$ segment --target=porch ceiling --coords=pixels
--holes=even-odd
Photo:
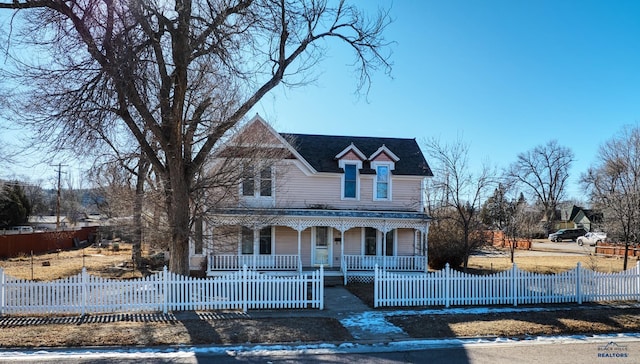
[[[213,212],[211,219],[214,225],[240,225],[252,228],[261,228],[267,226],[286,226],[299,231],[315,226],[328,226],[344,232],[354,227],[371,227],[385,232],[399,228],[413,228],[426,233],[431,219],[427,214],[408,211],[380,211],[346,210],[308,209],[225,209]]]

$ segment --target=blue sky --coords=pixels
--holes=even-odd
[[[569,191],[572,196],[580,198],[577,180],[595,159],[599,145],[616,134],[625,125],[640,122],[640,1],[496,0],[356,1],[370,11],[390,6],[394,22],[387,28],[386,39],[395,42],[391,60],[394,64],[391,79],[381,72],[374,75],[371,89],[366,99],[354,94],[357,79],[349,65],[353,58],[346,47],[329,43],[326,58],[317,67],[318,81],[303,88],[287,89],[280,87],[261,102],[250,114],[259,113],[280,132],[415,138],[421,143],[434,136],[444,142],[453,142],[459,137],[470,144],[472,165],[477,167],[485,160],[500,168],[508,166],[518,154],[553,139],[572,150],[576,156]],[[0,178],[25,172],[5,171]],[[43,167],[43,172],[54,167]]]
[[[572,150],[577,158],[571,173],[570,195],[582,198],[576,181],[595,159],[599,145],[615,135],[623,126],[640,122],[640,1],[555,1],[489,0],[405,1],[399,0],[392,3],[387,1],[367,2],[369,8],[391,5],[392,22],[385,37],[394,42],[392,79],[376,73],[367,101],[353,95],[356,77],[347,66],[351,59],[346,48],[330,48],[317,83],[301,89],[279,90],[255,110],[272,123],[277,130],[285,132],[404,137],[415,138],[420,142],[434,136],[444,142],[453,142],[460,136],[470,147],[470,161],[476,167],[486,160],[502,169],[515,160],[517,155],[553,139]]]

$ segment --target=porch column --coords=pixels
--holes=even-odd
[[[257,255],[259,254],[260,230],[261,229],[254,228],[253,231],[253,258],[252,256],[253,262],[253,269],[255,270],[257,266]]]
[[[383,267],[385,269],[387,268],[387,264],[386,263],[387,259],[386,250],[386,227],[384,228],[382,232],[383,233],[382,246]]]
[[[422,240],[421,238],[423,252],[425,259],[425,272],[428,272],[429,268],[428,257],[428,237],[429,223],[427,222],[424,227],[421,231],[422,235]]]
[[[301,259],[301,230],[299,229],[297,229],[297,245],[298,259]]]
[[[303,222],[299,219],[298,219],[294,228],[297,232],[297,244],[298,260],[301,266],[297,269],[301,272],[302,272],[302,267],[301,246],[301,234],[302,232],[305,228],[302,223]]]
[[[338,229],[340,232],[340,267],[341,271],[343,271],[344,265],[344,243],[345,245],[344,238],[344,232],[349,229],[348,228],[345,224],[344,220],[341,220]]]
[[[383,264],[383,268],[386,269],[387,267],[387,253],[386,255],[387,247],[387,240],[386,236],[389,230],[387,226],[387,222],[385,221],[384,221],[382,229],[383,236],[382,243],[382,248]]]

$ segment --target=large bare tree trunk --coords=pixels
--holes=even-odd
[[[165,180],[165,184],[167,199],[167,210],[171,234],[171,240],[169,244],[170,257],[169,270],[175,274],[189,275],[189,247],[190,225],[190,190],[189,181],[182,172],[184,170],[179,161],[169,161],[169,172],[170,176],[168,181]]]
[[[132,260],[135,268],[139,268],[141,263],[141,245],[143,240],[142,217],[142,211],[144,196],[144,188],[146,176],[149,166],[147,158],[141,155],[138,162],[136,185],[136,192],[134,204],[134,211],[133,215],[134,223],[134,241],[132,247]]]

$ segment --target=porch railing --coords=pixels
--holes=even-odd
[[[424,271],[426,267],[425,256],[381,256],[345,255],[343,257],[342,271],[373,271],[377,265],[379,268],[397,271]]]
[[[249,269],[256,270],[283,270],[302,271],[302,266],[301,261],[298,255],[210,255],[208,261],[208,271],[226,271],[239,270],[246,265]]]

